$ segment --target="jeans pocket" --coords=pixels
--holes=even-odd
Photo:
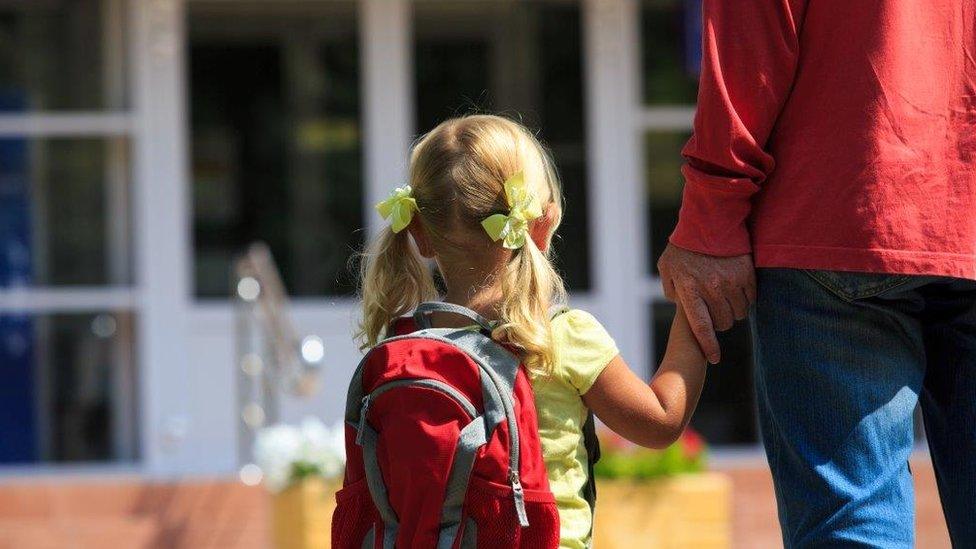
[[[898,287],[909,281],[913,277],[909,275],[874,273],[866,273],[803,269],[804,273],[812,278],[822,286],[844,300],[850,302],[875,297]]]

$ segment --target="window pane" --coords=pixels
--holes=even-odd
[[[117,109],[125,106],[124,30],[126,18],[123,0],[53,0],[0,2],[0,111],[79,110]]]
[[[753,357],[750,330],[747,322],[742,321],[735,324],[731,330],[717,334],[724,358],[718,365],[708,365],[708,377],[696,412],[692,420],[692,426],[701,433],[710,444],[753,444],[758,442],[756,411],[753,376]],[[652,305],[653,324],[656,358],[655,365],[660,364],[663,357],[675,309],[673,304],[660,302]]]
[[[584,290],[590,287],[588,234],[587,230],[585,122],[579,6],[562,2],[432,1],[415,3],[415,58],[418,132],[426,132],[447,117],[478,112],[493,112],[515,117],[537,132],[553,153],[565,192],[567,210],[555,244],[557,262],[571,290]]]
[[[700,0],[643,0],[641,13],[644,90],[644,101],[648,104],[690,104],[696,101],[698,76],[701,54],[701,30]]]
[[[690,137],[690,132],[646,132],[644,142],[644,155],[646,175],[645,190],[647,214],[650,220],[648,226],[651,249],[649,271],[657,275],[657,261],[665,247],[678,219],[683,185],[683,178],[679,170],[684,161],[681,155],[681,150]]]
[[[191,43],[190,66],[194,200],[195,279],[197,296],[228,296],[231,261],[252,241],[261,240],[269,243],[290,293],[302,296],[350,294],[356,283],[348,267],[350,255],[361,246],[363,222],[359,69],[354,2],[339,2],[278,9],[273,5],[249,5],[232,10],[220,9],[220,3],[191,5],[190,20]]]
[[[126,142],[120,139],[2,138],[0,142],[0,288],[10,286],[121,285],[131,283],[129,257],[129,173]]]
[[[129,461],[137,458],[136,443],[137,410],[134,403],[136,388],[133,343],[133,317],[128,313],[105,312],[98,314],[66,314],[38,315],[0,314],[0,373],[4,381],[0,386],[0,432],[4,433],[4,442],[0,446],[0,463],[76,462],[85,461]]]

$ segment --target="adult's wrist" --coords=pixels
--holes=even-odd
[[[735,185],[720,186],[713,178],[702,180],[699,173],[690,173],[694,170],[685,170],[686,180],[678,222],[669,240],[675,246],[701,254],[722,257],[730,257],[752,253],[751,240],[747,224],[752,207],[749,193],[738,191]]]

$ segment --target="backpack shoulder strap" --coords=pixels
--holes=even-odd
[[[418,329],[411,315],[404,315],[396,318],[391,322],[384,335],[383,340],[394,337],[411,333]]]
[[[569,306],[561,304],[562,305],[556,305],[550,308],[550,321],[555,320],[559,316],[570,311],[571,310]]]
[[[587,481],[582,490],[584,498],[590,506],[591,512],[595,512],[595,508],[597,495],[595,476],[595,465],[599,460],[601,456],[600,444],[596,433],[595,424],[595,415],[590,411],[582,428],[583,440],[587,455],[588,476]]]
[[[433,313],[449,313],[465,317],[471,320],[481,328],[485,333],[490,334],[493,329],[492,323],[476,312],[463,306],[451,303],[441,302],[424,302],[417,306],[413,316],[415,322],[420,329],[427,329],[431,328],[430,317]]]

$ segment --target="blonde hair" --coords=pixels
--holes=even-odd
[[[528,187],[538,198],[558,207],[543,207],[549,217],[549,229],[544,238],[544,253],[531,237],[522,248],[512,251],[503,270],[489,280],[500,280],[501,296],[496,313],[500,321],[492,335],[493,339],[517,348],[528,367],[537,372],[549,372],[556,358],[550,323],[550,308],[567,301],[563,282],[550,260],[549,245],[562,217],[562,196],[554,165],[547,151],[531,132],[519,123],[495,115],[472,115],[444,121],[417,141],[412,150],[409,181],[418,207],[419,220],[440,249],[438,259],[452,267],[478,256],[477,244],[460,246],[450,237],[461,232],[474,235],[483,246],[501,248],[501,243],[492,242],[480,225],[491,214],[509,212],[503,186],[506,179],[521,171]],[[421,302],[436,298],[437,294],[430,270],[412,246],[407,230],[395,234],[387,226],[368,248],[362,267],[361,291],[363,314],[359,335],[364,347],[376,345],[396,318],[409,312]]]

